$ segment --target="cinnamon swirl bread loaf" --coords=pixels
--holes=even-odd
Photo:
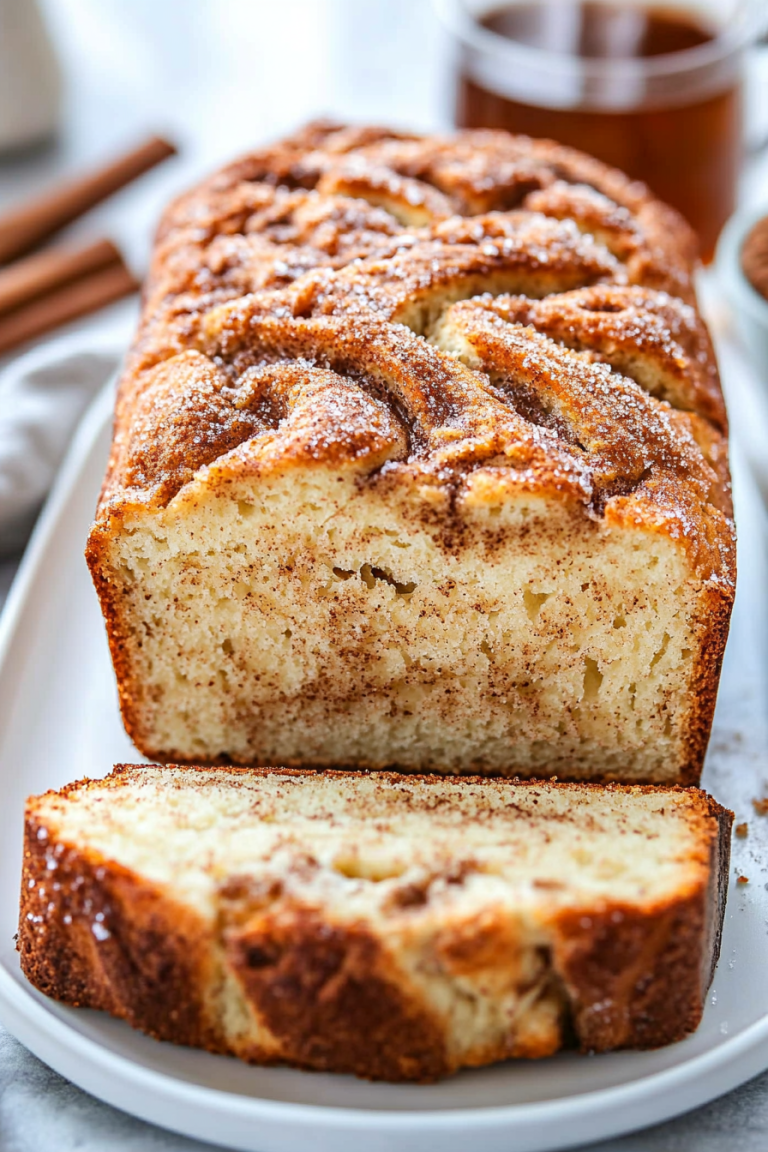
[[[734,589],[734,540],[726,449],[726,418],[710,341],[697,311],[691,281],[694,245],[685,223],[638,185],[581,154],[547,143],[485,131],[434,139],[322,124],[239,161],[173,204],[161,224],[137,336],[120,387],[111,460],[87,554],[105,615],[126,728],[147,756],[189,762],[281,763],[688,783],[698,780],[709,732]]]
[[[246,769],[123,767],[103,781],[85,781],[28,801],[18,943],[23,971],[41,991],[71,1004],[103,1009],[162,1039],[232,1054],[257,1063],[283,1063],[380,1079],[429,1081],[456,1069],[512,1057],[541,1057],[574,1043],[584,1051],[654,1047],[680,1039],[697,1026],[718,952],[728,865],[731,814],[697,790]]]

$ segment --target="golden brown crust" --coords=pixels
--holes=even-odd
[[[44,797],[28,802],[18,944],[24,974],[43,992],[67,1003],[104,1009],[155,1037],[217,1052],[230,1052],[254,1063],[286,1063],[302,1068],[346,1072],[373,1079],[428,1081],[466,1065],[477,1065],[514,1056],[547,1056],[569,1040],[583,1051],[654,1047],[680,1040],[697,1026],[719,952],[727,880],[732,814],[699,790],[663,789],[671,797],[683,797],[695,834],[698,878],[671,899],[637,905],[601,901],[553,912],[548,928],[549,946],[539,950],[539,970],[526,974],[531,997],[552,996],[560,1018],[516,1041],[512,1030],[456,1058],[445,1023],[405,974],[384,940],[365,921],[337,922],[323,909],[283,895],[279,885],[265,892],[246,878],[226,878],[219,890],[219,912],[213,928],[175,900],[173,894],[107,859],[59,841],[39,812]],[[517,937],[507,913],[484,914],[446,928],[434,939],[432,966],[459,978],[482,972],[489,981],[515,979]],[[242,1010],[259,1019],[257,1039],[228,1034],[216,1000],[226,970],[243,995]],[[470,782],[483,788],[570,789],[599,798],[601,785],[496,781],[476,777]],[[228,769],[232,782],[280,773],[290,777],[359,779],[366,774],[259,769]],[[53,795],[64,797],[83,788],[118,790],[142,769],[123,764],[105,781],[80,781]],[[410,777],[419,784],[462,790],[468,782],[436,777]],[[421,907],[425,894],[401,890],[398,908]],[[611,785],[609,791],[659,794],[659,788]],[[382,784],[401,784],[398,775],[376,774]],[[200,768],[209,778],[217,769]]]
[[[107,1011],[157,1038],[216,1051],[222,1050],[215,1021],[206,1013],[200,993],[208,977],[203,946],[204,928],[191,911],[125,868],[55,840],[30,806],[26,817],[20,919],[17,943],[22,967],[29,980],[46,994],[76,1006],[87,1006]]]
[[[559,917],[555,964],[569,992],[574,1029],[583,1051],[600,1051],[623,1047],[653,1048],[678,1041],[699,1025],[707,992],[719,958],[728,881],[733,814],[705,793],[697,791],[701,829],[701,852],[707,866],[706,881],[656,913],[652,921],[637,914],[637,910],[617,903],[588,916],[569,911]]]
[[[679,783],[684,786],[698,785],[709,740],[715,708],[720,674],[729,629],[733,595],[721,588],[711,586],[702,594],[700,613],[694,625],[700,641],[699,655],[695,662],[691,686],[691,704],[685,734],[688,751],[687,763],[680,775]]]
[[[365,925],[331,925],[315,909],[283,904],[279,911],[255,916],[249,923],[224,932],[226,956],[246,995],[293,1064],[300,1067],[353,1074],[369,1079],[433,1081],[451,1070],[441,1024],[428,1009],[400,989],[381,944]]]
[[[127,500],[163,506],[198,469],[244,441],[278,427],[286,417],[271,404],[280,371],[254,395],[249,380],[261,364],[305,361],[337,370],[345,384],[396,404],[392,417],[404,421],[410,447],[395,459],[424,458],[463,469],[479,465],[476,426],[497,428],[501,439],[524,447],[538,431],[535,414],[515,421],[508,390],[488,396],[485,362],[468,373],[453,357],[424,344],[430,327],[451,301],[488,292],[522,294],[492,309],[517,331],[500,330],[501,374],[516,386],[522,359],[515,353],[514,336],[532,323],[542,334],[542,349],[562,363],[565,387],[591,386],[590,355],[626,371],[633,358],[641,361],[640,388],[629,391],[641,410],[640,423],[627,430],[618,397],[624,382],[615,372],[605,377],[612,394],[599,401],[601,420],[615,429],[623,453],[650,453],[649,472],[666,462],[680,487],[702,467],[677,431],[655,450],[659,420],[667,417],[643,391],[657,373],[661,397],[678,409],[699,414],[723,431],[725,416],[710,344],[696,312],[678,298],[690,296],[691,239],[685,225],[639,186],[592,160],[552,144],[488,132],[462,133],[452,138],[402,138],[382,130],[353,130],[322,124],[232,165],[172,205],[164,219],[146,291],[142,326],[120,389],[113,456],[98,521],[101,525]],[[567,420],[558,426],[566,446],[554,439],[544,447],[538,481],[546,489],[576,428]],[[440,453],[443,429],[461,430],[462,459]],[[328,401],[320,411],[326,433],[341,420]],[[709,486],[728,487],[724,463],[714,475],[703,465]],[[394,207],[406,216],[417,208],[425,220],[401,222],[390,213]],[[647,256],[641,266],[627,262],[640,245]],[[624,486],[633,483],[622,460],[618,465]],[[577,390],[570,415],[580,412],[584,400]],[[552,336],[578,354],[559,353]],[[582,289],[560,302],[560,293]],[[537,307],[529,297],[548,297]]]

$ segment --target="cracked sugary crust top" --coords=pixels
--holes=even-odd
[[[112,453],[95,532],[118,530],[126,510],[163,507],[204,467],[215,463],[218,476],[247,473],[256,458],[273,469],[313,463],[355,469],[372,478],[387,474],[451,492],[450,508],[459,509],[477,468],[497,470],[493,499],[532,491],[582,508],[585,516],[662,532],[679,540],[699,577],[723,589],[733,582],[734,560],[724,407],[709,337],[696,309],[691,279],[696,244],[685,222],[642,187],[592,159],[557,145],[498,132],[466,132],[444,139],[317,123],[275,146],[244,157],[174,203],[163,218],[147,285],[142,320],[120,388]]]

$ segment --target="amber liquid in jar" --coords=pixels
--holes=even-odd
[[[466,73],[460,77],[457,111],[458,126],[499,128],[536,137],[547,137],[585,151],[647,183],[658,197],[677,208],[698,232],[703,259],[711,258],[720,229],[734,209],[737,181],[742,159],[741,85],[738,78],[689,102],[681,101],[658,106],[638,94],[637,102],[616,110],[590,106],[548,107],[498,93]],[[677,9],[573,0],[539,0],[490,9],[479,23],[504,38],[554,54],[565,54],[586,59],[645,59],[702,46],[717,37],[718,29],[698,21],[694,13]]]

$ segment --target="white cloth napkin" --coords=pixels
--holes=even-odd
[[[113,342],[93,340],[84,348],[82,338],[77,343],[67,338],[52,341],[13,361],[0,374],[0,554],[9,554],[23,545],[36,515],[53,481],[77,424],[88,405],[119,365],[120,352]]]

